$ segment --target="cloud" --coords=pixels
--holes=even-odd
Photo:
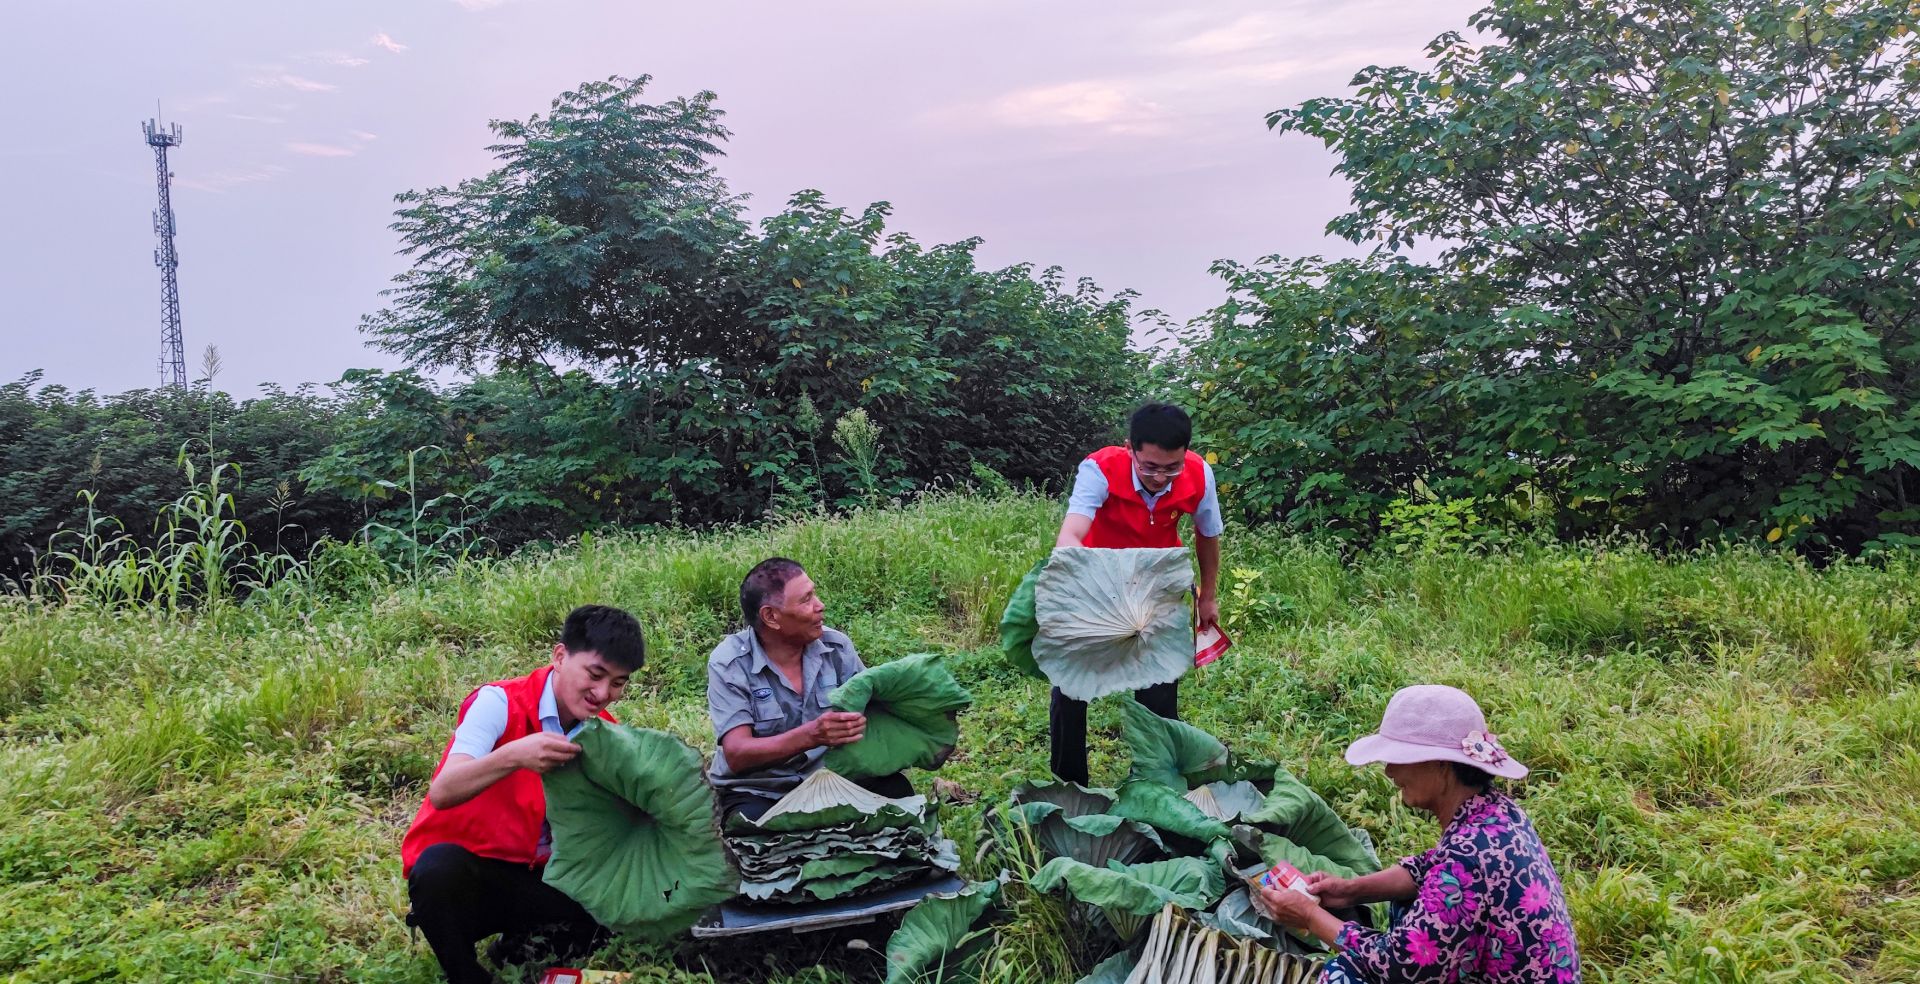
[[[328,51],[309,54],[301,57],[304,61],[345,68],[356,68],[371,63],[367,58],[336,51]]]
[[[453,2],[464,10],[471,12],[481,11],[504,5],[509,0],[453,0]]]
[[[177,177],[175,182],[178,186],[199,191],[218,193],[238,185],[267,181],[287,172],[287,167],[271,164],[262,164],[238,168],[220,170],[205,174],[189,174]]]
[[[1284,59],[1233,66],[1223,69],[1220,73],[1228,78],[1264,83],[1272,83],[1303,76],[1325,75],[1331,85],[1340,85],[1367,65],[1404,65],[1412,61],[1404,49],[1381,47],[1360,47],[1334,50],[1310,57]]]
[[[336,91],[339,87],[333,84],[310,79],[289,73],[282,72],[274,75],[258,76],[249,81],[256,88],[285,88],[300,92],[325,92]]]
[[[315,157],[351,157],[358,152],[358,147],[348,147],[331,144],[293,141],[285,144],[286,149],[297,155]]]
[[[289,141],[284,145],[287,150],[296,155],[308,157],[336,158],[354,156],[368,144],[378,139],[377,134],[363,130],[349,131],[348,140],[325,142],[301,141]]]
[[[284,117],[233,113],[229,113],[228,118],[241,121],[262,123],[272,125],[283,125],[286,121]]]
[[[1170,47],[1175,52],[1188,55],[1216,56],[1238,53],[1267,46],[1280,37],[1279,25],[1273,16],[1255,13],[1247,15],[1228,25],[1203,31],[1175,42]]]
[[[1004,124],[1031,127],[1090,126],[1116,133],[1148,133],[1160,130],[1161,107],[1139,95],[1124,83],[1099,80],[1084,80],[1017,90],[999,97],[988,108],[988,116]]]
[[[394,54],[399,54],[408,50],[409,46],[398,42],[386,33],[382,32],[375,35],[369,40],[372,45]]]

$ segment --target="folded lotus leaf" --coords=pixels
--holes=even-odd
[[[801,865],[800,874],[803,879],[812,879],[849,874],[871,869],[901,860],[902,856],[897,853],[890,857],[860,853],[843,853],[829,857],[810,860]]]
[[[1194,665],[1189,590],[1192,583],[1191,563],[1184,548],[1108,548],[1057,547],[1036,580],[1035,606],[1038,629],[1031,646],[1035,661],[1055,687],[1068,697],[1084,700],[1175,681]]]
[[[1011,665],[1022,674],[1037,679],[1047,678],[1035,661],[1032,646],[1038,625],[1035,613],[1035,589],[1040,571],[1048,561],[1043,556],[1022,579],[1011,596],[1000,623],[1000,634],[1002,649]]]
[[[837,709],[866,715],[865,735],[858,741],[828,749],[822,761],[825,768],[853,778],[889,775],[910,767],[934,769],[943,764],[958,740],[957,714],[971,704],[971,695],[959,684],[938,654],[929,653],[912,655],[866,669],[828,694],[828,702]]]
[[[1195,920],[1208,927],[1232,936],[1263,941],[1273,939],[1279,931],[1278,927],[1257,910],[1251,898],[1250,889],[1243,885],[1230,890],[1212,912],[1195,914]]]
[[[1260,809],[1265,801],[1262,794],[1251,782],[1215,782],[1196,787],[1189,791],[1185,798],[1200,808],[1202,812],[1215,819],[1230,823]]]
[[[1215,903],[1226,890],[1223,876],[1217,865],[1199,857],[1179,857],[1168,860],[1127,865],[1112,861],[1102,869],[1067,858],[1057,858],[1042,866],[1030,882],[1035,890],[1049,892],[1063,886],[1075,899],[1098,907],[1124,941],[1133,938],[1144,919],[1170,903],[1186,909],[1205,909]]]
[[[888,828],[865,834],[797,832],[777,837],[761,837],[750,839],[738,836],[729,839],[729,843],[739,861],[743,872],[791,863],[796,865],[810,859],[848,852],[876,853],[926,851],[932,849],[939,839],[937,834],[920,827]]]
[[[830,900],[894,885],[926,877],[935,869],[923,863],[905,862],[890,862],[864,871],[803,881],[802,888],[807,895],[819,900]]]
[[[1345,823],[1325,800],[1283,768],[1276,773],[1273,786],[1259,809],[1244,815],[1244,820],[1274,834],[1280,835],[1309,852],[1323,857],[1345,868],[1362,873],[1378,870],[1378,861],[1367,848],[1356,839]]]
[[[659,940],[687,929],[704,910],[733,896],[738,883],[713,821],[713,794],[704,777],[700,753],[669,734],[592,719],[572,738],[582,749],[574,764],[544,776],[546,814],[553,836],[552,852],[543,879],[574,900],[603,925],[620,932]]]
[[[988,880],[972,883],[958,893],[928,895],[903,917],[899,926],[889,938],[886,950],[888,972],[884,984],[920,984],[925,981],[956,982],[972,979],[976,960],[992,930],[976,930],[974,926],[992,905],[1001,887],[998,881]]]
[[[829,769],[820,767],[755,820],[736,814],[729,822],[730,828],[782,832],[815,829],[877,818],[886,826],[899,826],[919,822],[926,812],[927,802],[923,796],[889,799],[862,787]]]
[[[758,902],[771,900],[776,897],[788,894],[795,890],[802,880],[799,873],[795,872],[783,878],[762,880],[743,880],[739,886],[739,894],[750,900]]]
[[[1002,813],[1006,819],[1027,825],[1046,857],[1070,857],[1098,867],[1113,859],[1124,862],[1136,861],[1157,849],[1164,849],[1164,844],[1151,826],[1104,812],[1114,803],[1113,791],[1088,788],[1065,782],[1024,783],[1010,794],[1011,805]]]
[[[1183,792],[1188,789],[1185,774],[1225,765],[1230,758],[1226,746],[1203,730],[1180,721],[1161,717],[1131,697],[1122,702],[1122,734],[1131,754],[1130,778],[1150,780]]]
[[[1119,787],[1112,812],[1116,815],[1144,823],[1164,833],[1203,845],[1230,835],[1228,825],[1208,815],[1178,792],[1157,782],[1146,780],[1130,780]]]

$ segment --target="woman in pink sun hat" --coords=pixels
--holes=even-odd
[[[1313,934],[1342,952],[1324,968],[1320,981],[1335,984],[1423,984],[1427,982],[1575,984],[1581,980],[1579,957],[1561,883],[1540,839],[1520,806],[1493,785],[1493,778],[1520,779],[1529,771],[1503,749],[1471,695],[1450,686],[1421,685],[1403,688],[1390,699],[1378,733],[1354,741],[1345,754],[1351,765],[1382,764],[1408,806],[1431,813],[1445,825],[1437,847],[1374,874],[1349,879],[1322,872],[1308,874],[1307,887],[1318,900],[1290,889],[1261,888],[1262,899],[1278,923]],[[1393,902],[1393,924],[1383,932],[1340,921],[1326,910],[1375,902]]]

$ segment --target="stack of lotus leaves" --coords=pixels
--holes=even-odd
[[[920,795],[891,799],[870,791],[827,768],[817,769],[756,821],[736,815],[728,821],[726,836],[740,874],[740,894],[752,902],[795,903],[830,900],[918,882],[959,869],[956,845],[940,833],[935,803]]]

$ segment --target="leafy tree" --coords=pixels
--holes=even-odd
[[[487,175],[447,187],[403,193],[394,226],[415,266],[395,279],[393,306],[365,319],[363,327],[380,346],[424,367],[545,364],[552,356],[629,364],[714,355],[729,341],[726,294],[709,289],[719,260],[738,245],[746,229],[739,206],[712,165],[727,134],[710,92],[653,105],[642,100],[649,77],[592,82],[558,96],[547,115],[489,124],[501,142],[488,148],[501,164]]]
[[[1502,496],[1521,488],[1545,495],[1565,530],[1626,524],[1690,539],[1732,532],[1821,546],[1898,541],[1914,528],[1920,445],[1916,276],[1920,255],[1920,75],[1908,3],[1875,0],[1806,5],[1755,0],[1595,3],[1576,0],[1498,0],[1471,18],[1479,43],[1449,32],[1431,45],[1432,69],[1370,68],[1356,76],[1351,97],[1311,100],[1268,117],[1273,128],[1319,137],[1340,157],[1335,171],[1352,182],[1353,209],[1328,227],[1342,238],[1390,251],[1431,243],[1440,270],[1499,292],[1480,319],[1419,321],[1413,349],[1471,355],[1438,382],[1437,400],[1451,404],[1435,491]],[[1343,479],[1377,499],[1405,481],[1337,468]],[[1258,480],[1303,483],[1315,472],[1292,472]],[[1291,381],[1302,388],[1324,384],[1325,373]],[[1401,266],[1415,284],[1433,272]]]
[[[1443,382],[1473,376],[1476,356],[1444,344],[1454,328],[1482,323],[1492,298],[1486,289],[1399,259],[1332,262],[1270,258],[1250,267],[1222,261],[1214,269],[1227,283],[1230,300],[1191,325],[1182,374],[1197,383],[1187,393],[1230,499],[1251,519],[1279,519],[1297,527],[1349,533],[1369,531],[1391,501],[1479,485],[1482,478],[1458,473],[1460,434],[1469,402]]]

